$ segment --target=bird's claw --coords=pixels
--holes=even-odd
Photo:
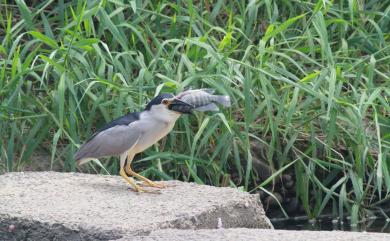
[[[147,186],[157,188],[162,189],[167,187],[168,186],[162,183],[158,183],[152,182],[143,181],[143,182],[139,184],[142,186]]]
[[[146,189],[139,187],[137,188],[139,189],[135,189],[130,187],[129,189],[133,191],[138,194],[141,193],[159,194],[160,194],[162,193],[158,190],[152,190]]]

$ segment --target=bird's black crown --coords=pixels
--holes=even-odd
[[[170,93],[163,93],[159,95],[154,98],[149,102],[145,108],[145,110],[150,110],[153,105],[157,105],[161,104],[162,100],[167,98],[169,99],[174,97],[174,95]]]

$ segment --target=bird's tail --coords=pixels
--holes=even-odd
[[[89,162],[90,161],[94,159],[95,158],[84,158],[80,159],[76,161],[78,166],[84,165],[84,164]]]
[[[220,105],[221,104],[226,107],[230,107],[231,105],[230,97],[228,96],[221,96],[223,95],[217,97],[217,101]]]
[[[85,146],[82,146],[74,155],[74,160],[76,160],[78,166],[80,166],[92,160],[94,158],[90,158],[86,157],[84,148],[83,147]]]

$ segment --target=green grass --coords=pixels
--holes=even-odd
[[[295,176],[296,195],[309,218],[319,217],[328,207],[337,216],[351,215],[353,224],[368,211],[383,208],[390,198],[390,1],[359,1],[355,0],[327,1],[223,1],[219,0],[189,1],[48,1],[1,1],[0,6],[0,168],[4,171],[24,170],[29,164],[33,153],[40,148],[51,153],[50,167],[58,163],[64,171],[77,171],[72,157],[78,146],[99,126],[130,111],[140,110],[158,91],[178,92],[189,86],[215,88],[218,93],[231,95],[233,106],[219,114],[202,114],[181,118],[173,131],[165,140],[146,151],[134,165],[147,176],[158,179],[177,179],[221,186],[236,186],[255,192],[261,189],[272,194],[275,182],[284,172]],[[265,162],[274,174],[264,181],[254,169],[254,159]],[[118,173],[118,162],[112,157],[101,161],[107,171],[113,174]],[[85,171],[106,173],[97,164]]]

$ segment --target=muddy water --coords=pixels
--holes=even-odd
[[[372,219],[364,222],[360,222],[357,226],[351,226],[348,219],[343,222],[335,221],[330,218],[324,218],[320,220],[313,221],[302,218],[292,218],[288,219],[270,219],[276,229],[297,230],[330,231],[334,231],[338,230],[343,231],[368,232],[373,232],[390,233],[390,220],[382,218]]]

